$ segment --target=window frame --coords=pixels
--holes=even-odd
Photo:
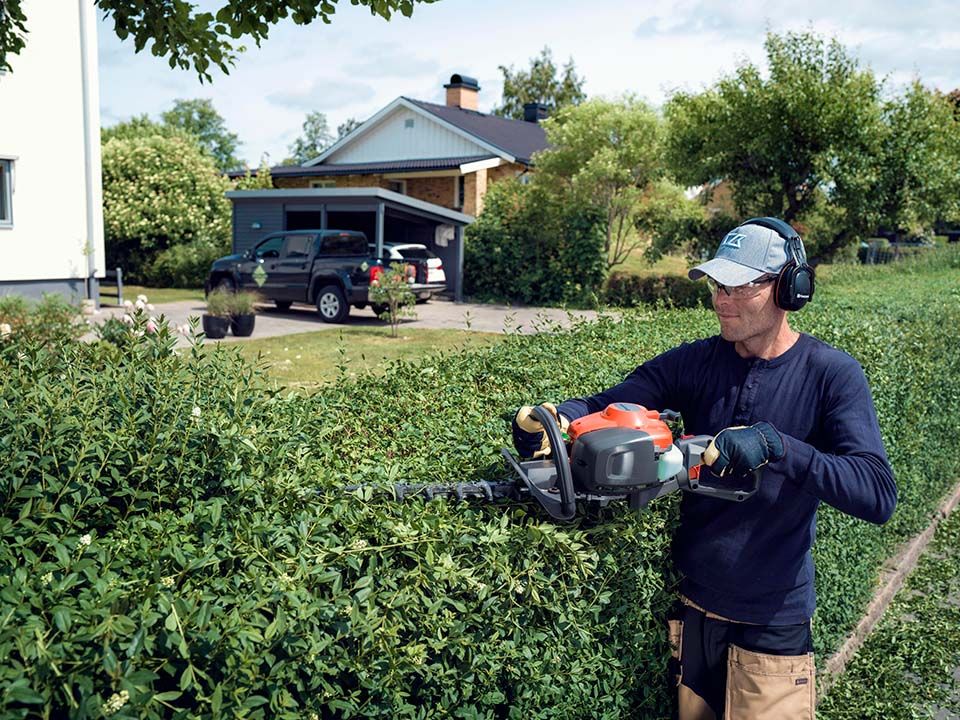
[[[14,224],[13,205],[13,196],[15,189],[15,162],[16,158],[7,156],[0,156],[0,192],[0,229],[8,229],[13,228]]]
[[[337,187],[335,180],[311,180],[309,185],[310,189],[333,189]]]

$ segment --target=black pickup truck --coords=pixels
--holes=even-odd
[[[227,256],[213,262],[205,287],[207,293],[216,288],[253,290],[273,301],[280,310],[287,310],[294,302],[314,304],[323,322],[340,323],[347,318],[351,305],[359,309],[367,307],[369,282],[385,269],[384,261],[371,255],[366,237],[363,232],[336,230],[300,230],[270,234],[246,253]],[[415,283],[410,289],[416,291]],[[375,306],[374,311],[383,309]]]

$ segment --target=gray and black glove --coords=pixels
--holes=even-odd
[[[741,426],[726,428],[716,435],[703,454],[703,460],[711,469],[714,474],[721,477],[738,476],[749,474],[769,463],[783,458],[785,452],[783,440],[777,430],[769,422],[760,422],[750,426]]]

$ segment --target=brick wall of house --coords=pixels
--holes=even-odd
[[[413,176],[406,179],[406,194],[413,198],[452,209],[454,205],[454,176],[419,178]]]
[[[505,164],[495,168],[481,170],[464,175],[464,208],[455,208],[455,187],[454,176],[428,177],[419,177],[412,175],[406,178],[406,194],[413,198],[463,212],[475,216],[482,211],[484,195],[492,184],[506,178],[514,177],[523,171],[524,166],[517,164]],[[274,178],[274,187],[282,189],[300,189],[309,188],[312,180],[335,180],[337,188],[374,187],[389,188],[389,181],[385,180],[382,175],[345,175],[339,176]]]

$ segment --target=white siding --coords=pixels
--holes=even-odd
[[[446,128],[422,115],[403,107],[399,107],[375,127],[327,158],[323,164],[332,164],[389,161],[446,157],[468,157],[491,153],[480,145]],[[412,121],[412,127],[407,127],[407,121]]]
[[[102,224],[97,220],[92,223],[95,237],[88,238],[85,162],[83,85],[81,69],[80,2],[89,2],[89,16],[95,20],[85,38],[93,58],[90,81],[96,103],[96,14],[91,0],[28,0],[22,5],[29,22],[26,46],[19,56],[10,56],[12,71],[0,77],[0,157],[14,157],[13,227],[0,229],[0,282],[78,278],[88,277],[87,247],[92,248],[100,270],[103,256]],[[93,158],[96,180],[100,178],[99,142]],[[94,188],[94,198],[99,216],[99,188]],[[99,136],[99,127],[92,129]]]

